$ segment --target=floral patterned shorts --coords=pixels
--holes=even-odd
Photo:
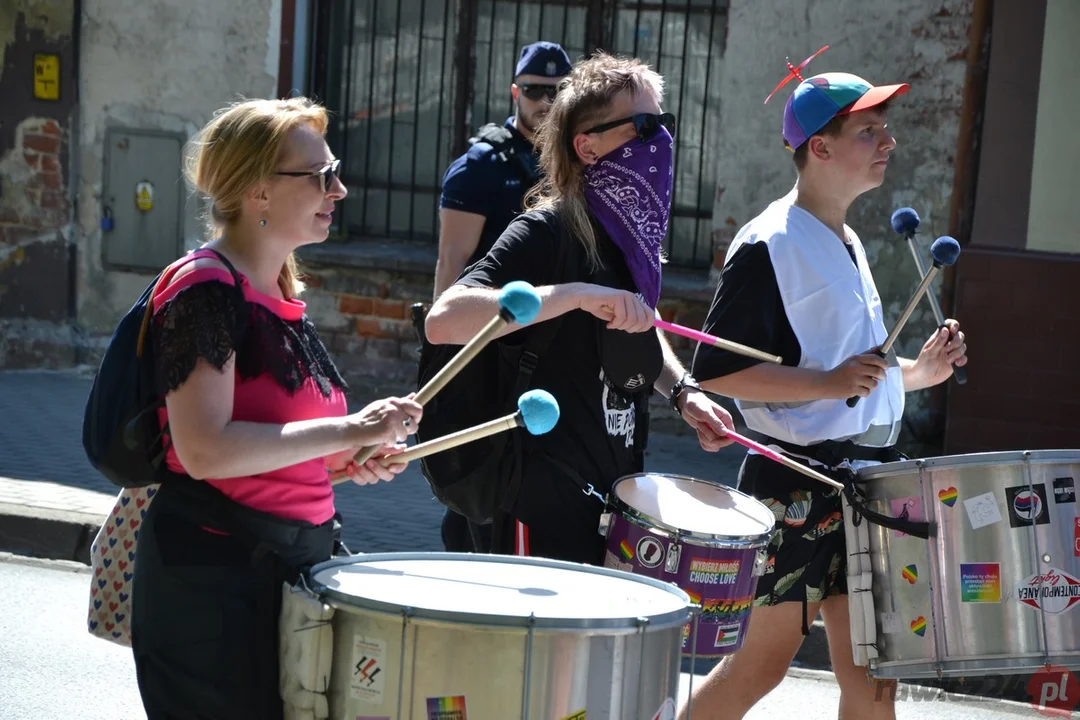
[[[786,496],[761,500],[776,514],[777,527],[769,546],[765,575],[759,578],[754,606],[772,605],[790,601],[820,602],[830,595],[846,594],[846,545],[840,496],[807,491],[798,491]]]
[[[821,602],[829,595],[847,594],[846,567],[846,545],[841,497],[837,492],[797,489],[787,492],[776,492],[785,482],[798,482],[803,477],[782,466],[776,466],[760,457],[749,457],[740,474],[740,490],[752,495],[772,510],[777,521],[769,546],[765,573],[759,578],[754,606],[770,606],[785,602]]]

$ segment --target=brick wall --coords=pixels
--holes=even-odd
[[[962,262],[957,264],[956,314],[969,338],[969,381],[964,387],[951,386],[949,392],[946,437],[947,454],[1031,449],[1080,448],[1080,378],[1075,371],[1080,353],[1080,332],[1075,315],[1080,311],[1080,258],[978,248],[965,248]]]
[[[387,269],[376,267],[356,267],[348,258],[356,251],[347,247],[340,252],[347,262],[301,260],[309,288],[302,297],[308,304],[308,312],[336,363],[350,385],[357,390],[357,401],[366,401],[386,394],[407,392],[415,389],[418,342],[410,320],[409,309],[414,302],[430,302],[433,277],[431,272]],[[322,256],[332,255],[335,248],[323,248]]]

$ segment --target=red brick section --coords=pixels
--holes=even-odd
[[[54,119],[23,123],[21,127],[22,146],[14,149],[13,154],[21,152],[23,160],[31,172],[23,187],[26,203],[5,202],[0,198],[0,241],[9,240],[19,234],[14,229],[37,231],[61,228],[70,221],[69,205],[64,185],[60,155],[63,144],[63,134],[60,126]]]
[[[957,265],[955,314],[969,338],[968,382],[964,387],[950,383],[947,407],[946,452],[952,454],[987,451],[1076,448],[1080,439],[1080,377],[1076,370],[1080,353],[1080,332],[1076,317],[1080,312],[1080,256],[1052,255],[968,247]]]
[[[409,303],[400,300],[358,295],[340,295],[338,303],[338,310],[345,315],[400,321],[407,319],[409,314]]]

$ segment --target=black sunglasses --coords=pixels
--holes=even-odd
[[[551,100],[554,100],[559,91],[557,85],[545,84],[530,84],[521,84],[518,86],[525,97],[533,101],[538,101],[545,97]]]
[[[318,177],[320,180],[320,186],[323,193],[326,193],[333,183],[335,178],[339,177],[338,172],[340,168],[341,160],[338,159],[316,172],[276,172],[275,175],[295,177]]]
[[[661,126],[665,128],[674,139],[676,128],[676,118],[673,113],[667,112],[662,114],[642,113],[598,125],[586,130],[584,134],[600,133],[625,124],[633,123],[638,137],[641,141],[646,142],[652,139],[658,132]]]

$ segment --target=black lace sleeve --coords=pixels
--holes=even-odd
[[[198,358],[202,358],[219,370],[223,369],[230,356],[236,349],[241,327],[244,302],[238,288],[218,281],[203,281],[183,289],[155,312],[152,323],[151,336],[158,389],[162,395],[174,390],[183,384],[194,369]]]

